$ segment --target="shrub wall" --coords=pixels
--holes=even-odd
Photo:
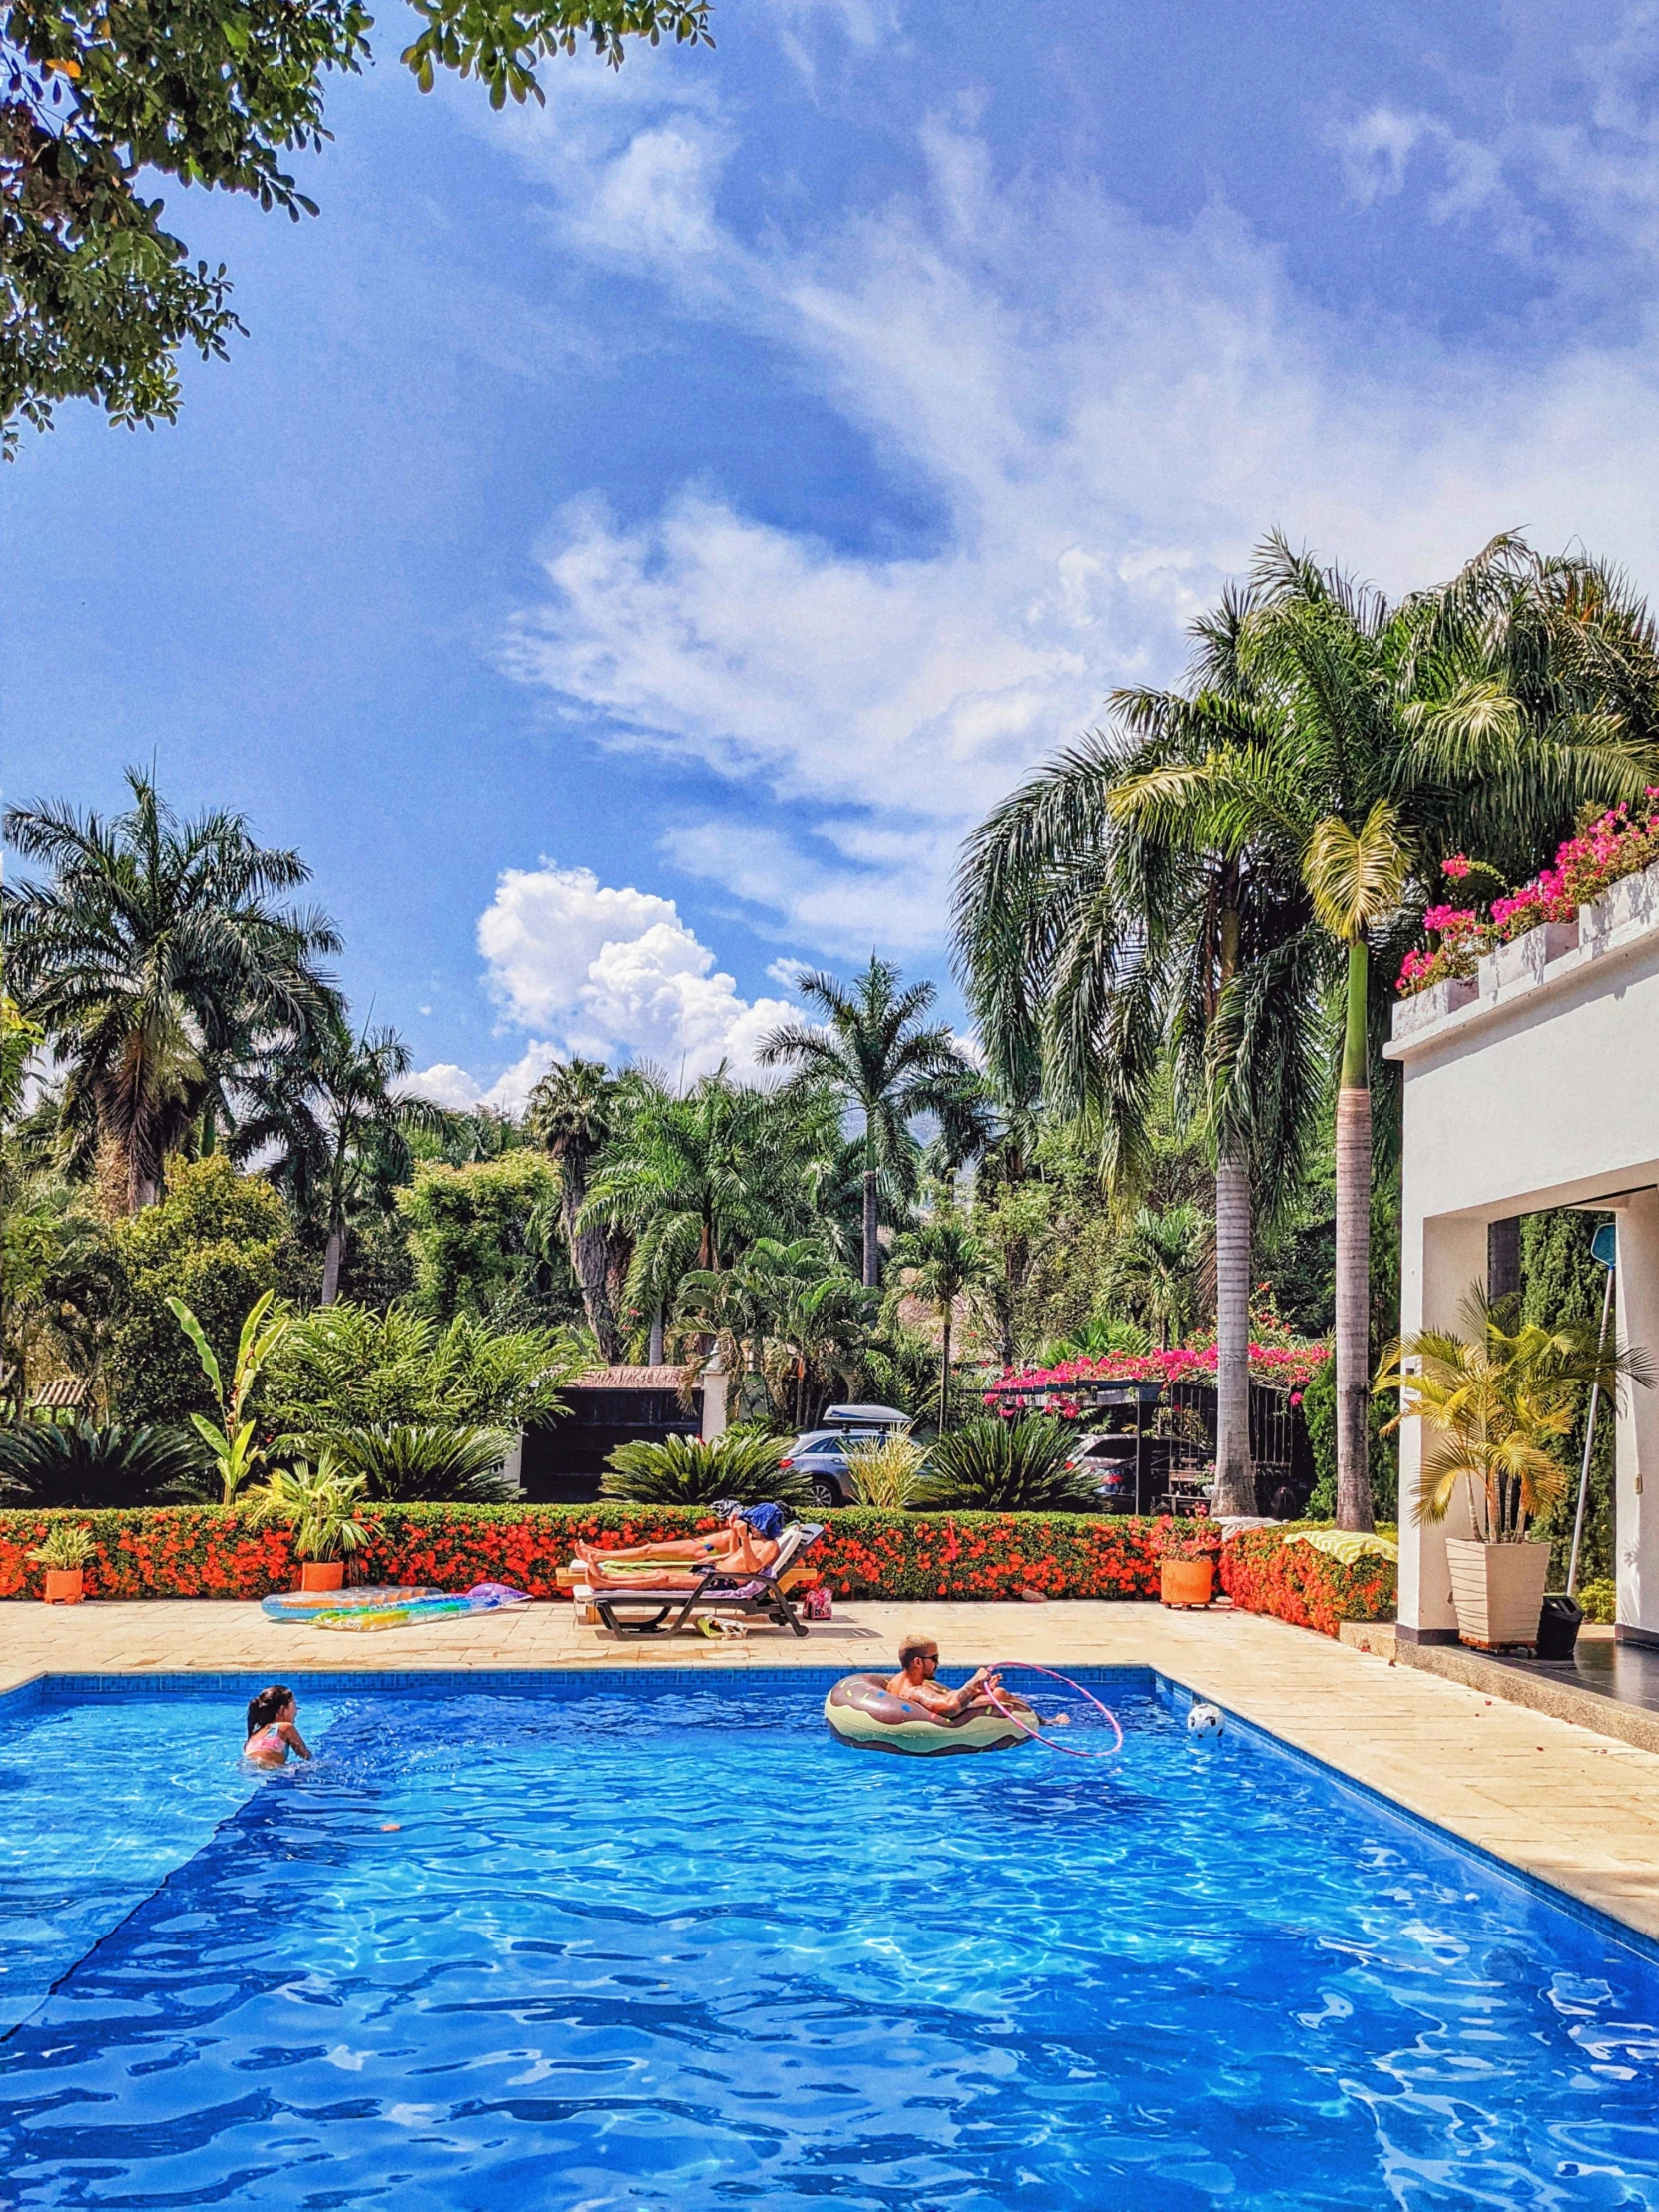
[[[1146,1598],[1158,1594],[1151,1521],[1048,1514],[954,1513],[912,1514],[857,1508],[832,1512],[812,1559],[838,1597],[1015,1599],[1027,1587],[1054,1598]],[[458,1590],[482,1579],[501,1580],[542,1598],[560,1596],[555,1577],[577,1539],[613,1547],[710,1529],[714,1516],[695,1508],[431,1505],[385,1506],[374,1517],[370,1540],[347,1564],[351,1581],[422,1584]],[[246,1515],[205,1505],[99,1511],[0,1511],[0,1597],[39,1596],[44,1571],[24,1556],[58,1520],[88,1526],[99,1547],[87,1575],[88,1595],[118,1598],[197,1596],[249,1600],[295,1584],[298,1570],[285,1529],[253,1530]]]
[[[1376,1621],[1394,1617],[1398,1572],[1394,1561],[1370,1555],[1348,1566],[1310,1544],[1289,1542],[1277,1527],[1240,1532],[1222,1548],[1219,1570],[1220,1586],[1236,1606],[1336,1636],[1343,1620]]]
[[[981,1512],[905,1513],[853,1507],[826,1514],[827,1532],[811,1557],[837,1597],[906,1600],[1016,1599],[1028,1588],[1053,1599],[1149,1599],[1158,1596],[1157,1521],[1130,1518]],[[287,1531],[253,1528],[244,1514],[204,1505],[93,1511],[0,1511],[0,1598],[39,1597],[44,1571],[24,1556],[59,1521],[89,1526],[99,1547],[87,1575],[88,1594],[110,1598],[193,1597],[249,1600],[295,1585],[299,1575]],[[555,1577],[577,1538],[609,1548],[713,1528],[713,1515],[695,1508],[430,1505],[382,1507],[347,1570],[351,1581],[420,1584],[458,1590],[484,1579],[504,1581],[543,1599],[561,1596]],[[1394,1608],[1393,1563],[1370,1557],[1350,1567],[1268,1528],[1230,1540],[1221,1553],[1220,1585],[1235,1605],[1335,1635],[1341,1619],[1387,1619]]]

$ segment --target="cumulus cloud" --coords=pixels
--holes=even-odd
[[[623,522],[595,495],[559,513],[544,554],[545,592],[512,625],[504,660],[604,743],[693,764],[787,809],[784,826],[715,819],[678,825],[663,841],[676,866],[746,902],[776,936],[831,955],[937,948],[944,934],[948,877],[961,835],[1034,762],[1099,719],[1112,686],[1178,675],[1187,626],[1271,524],[1395,589],[1448,573],[1497,529],[1523,525],[1544,545],[1580,538],[1642,567],[1659,557],[1659,532],[1648,496],[1659,393],[1650,311],[1636,340],[1497,354],[1400,329],[1365,330],[1296,292],[1278,249],[1220,203],[1178,227],[1148,223],[1084,183],[998,179],[970,122],[935,118],[924,127],[929,190],[807,236],[740,237],[717,215],[720,170],[737,138],[699,90],[695,112],[642,111],[637,85],[629,108],[594,105],[584,160],[539,152],[571,244],[654,276],[685,313],[763,336],[881,450],[935,487],[944,523],[924,553],[850,551],[741,511],[715,488],[683,486],[646,519]],[[1431,117],[1376,108],[1339,146],[1359,197],[1398,190],[1409,162],[1435,155],[1442,218],[1500,206],[1502,157]],[[675,225],[639,222],[642,192],[673,192]]]
[[[516,1111],[555,1059],[577,1056],[617,1063],[643,1059],[656,1063],[673,1083],[688,1082],[726,1062],[738,1074],[753,1074],[766,1034],[799,1011],[787,998],[743,999],[731,975],[717,969],[715,955],[683,922],[673,901],[634,889],[603,886],[592,871],[544,862],[538,869],[506,869],[477,928],[488,988],[508,1028],[537,1033],[519,1061],[488,1087],[460,1067],[442,1063],[407,1079],[408,1090],[457,1109],[483,1104]]]

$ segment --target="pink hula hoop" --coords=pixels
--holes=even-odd
[[[1123,1748],[1123,1733],[1115,1715],[1084,1686],[1053,1670],[1028,1662],[996,1662],[990,1671],[994,1673],[1017,1668],[1035,1672],[1065,1684],[1093,1705],[1111,1723],[1116,1739],[1112,1753],[1096,1753],[1055,1742],[1027,1726],[999,1700],[995,1692],[986,1687],[985,1694],[998,1712],[1026,1735],[1052,1750],[1088,1760],[1116,1756]]]

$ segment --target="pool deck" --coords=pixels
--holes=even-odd
[[[255,1604],[164,1600],[57,1608],[22,1602],[0,1604],[0,1692],[48,1673],[255,1672],[274,1678],[304,1672],[696,1666],[712,1674],[783,1665],[889,1667],[899,1635],[915,1627],[938,1639],[947,1670],[1003,1658],[1050,1665],[1148,1665],[1462,1838],[1651,1936],[1659,1937],[1659,1753],[1308,1631],[1230,1610],[1178,1614],[1154,1604],[1067,1602],[1041,1604],[850,1604],[804,1640],[766,1628],[718,1646],[686,1633],[654,1644],[622,1644],[577,1621],[571,1606],[548,1604],[359,1636],[272,1623]]]

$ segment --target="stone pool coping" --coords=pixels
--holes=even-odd
[[[370,1673],[418,1677],[423,1671],[690,1667],[710,1673],[793,1666],[870,1668],[889,1660],[901,1634],[914,1627],[938,1639],[948,1669],[1004,1658],[1057,1666],[1150,1666],[1460,1839],[1650,1937],[1659,1937],[1659,1754],[1424,1671],[1262,1617],[1227,1611],[1172,1613],[1153,1603],[853,1603],[803,1640],[762,1627],[741,1643],[714,1645],[684,1634],[656,1645],[622,1644],[578,1623],[567,1604],[450,1619],[383,1634],[350,1636],[269,1622],[254,1603],[154,1599],[56,1608],[22,1602],[0,1604],[0,1692],[48,1675]]]

